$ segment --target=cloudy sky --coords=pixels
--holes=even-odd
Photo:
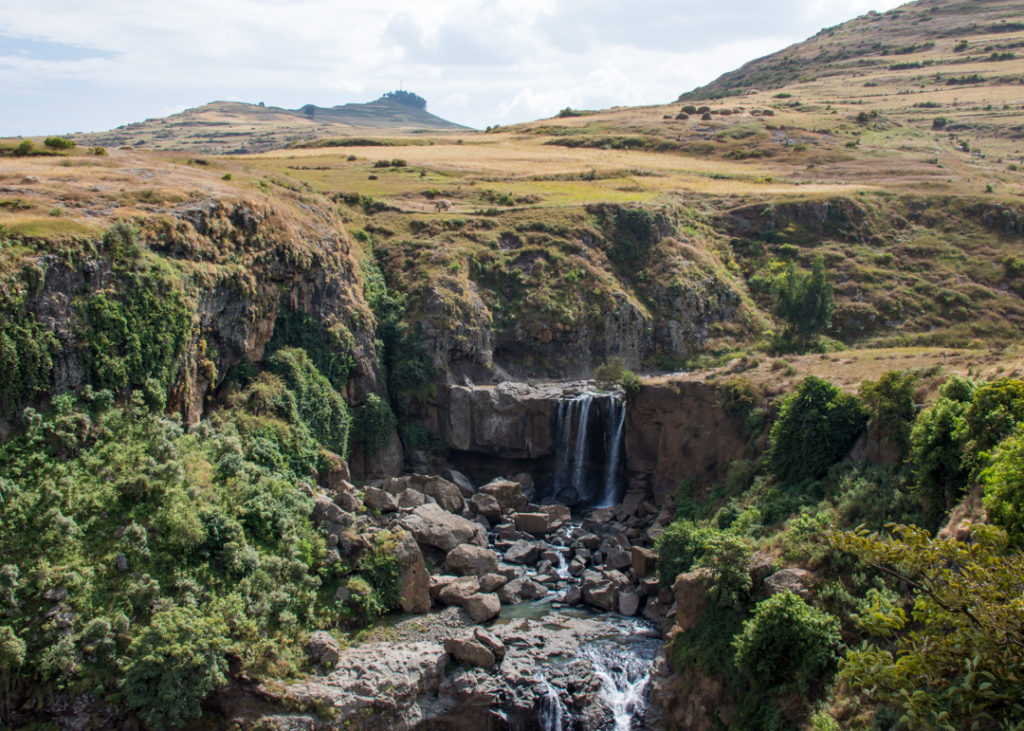
[[[893,0],[396,0],[360,3],[345,0],[57,0],[0,0],[0,136],[101,130],[217,100],[238,100],[294,108],[310,102],[323,106],[371,99],[400,86],[424,96],[434,114],[474,127],[544,118],[564,107],[587,108],[662,103],[733,68],[872,9],[884,11],[901,3]]]

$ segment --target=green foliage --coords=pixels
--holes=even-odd
[[[192,314],[180,289],[156,274],[127,272],[116,289],[104,290],[81,297],[74,303],[79,318],[76,331],[80,341],[82,361],[88,382],[97,387],[121,393],[131,388],[145,388],[151,378],[165,391],[180,368],[179,360],[192,332]]]
[[[293,394],[299,415],[317,440],[328,449],[342,456],[347,455],[351,418],[347,404],[318,369],[305,350],[298,348],[282,348],[273,354],[267,361],[268,368],[283,379],[288,390]]]
[[[733,377],[718,386],[719,404],[726,413],[736,417],[746,418],[757,404],[757,396],[749,379],[744,377]]]
[[[274,323],[274,331],[267,349],[270,354],[284,348],[303,348],[316,367],[328,380],[335,390],[341,392],[346,385],[349,372],[354,364],[352,353],[354,341],[350,332],[340,324],[328,328],[307,312],[293,310],[286,307],[282,309]]]
[[[808,604],[787,589],[757,604],[751,617],[743,623],[742,631],[733,639],[736,667],[746,675],[756,689],[773,689],[786,686],[794,686],[805,693],[810,687],[825,682],[839,657],[841,640],[838,620],[829,614]]]
[[[940,389],[940,398],[930,407],[925,409],[918,415],[910,434],[910,457],[915,469],[917,491],[932,503],[932,512],[943,512],[951,506],[966,485],[967,473],[963,466],[963,453],[960,435],[963,430],[964,416],[969,406],[975,390],[974,383],[953,375]]]
[[[995,450],[989,465],[981,472],[980,479],[984,489],[984,502],[987,513],[992,522],[1004,529],[1015,546],[1024,546],[1024,428],[1018,427],[1014,433],[1003,441]]]
[[[11,419],[25,401],[34,399],[47,392],[52,387],[53,357],[61,346],[53,333],[15,301],[9,301],[0,305],[0,371],[4,376],[0,381],[0,417]]]
[[[827,469],[847,452],[863,428],[867,418],[860,400],[843,392],[828,382],[810,375],[802,382],[797,391],[785,398],[778,417],[772,427],[770,437],[769,465],[772,473],[778,480],[790,483],[823,475]]]
[[[49,148],[55,150],[63,150],[72,149],[78,145],[75,141],[65,138],[57,136],[46,137],[44,141],[44,145]]]
[[[658,241],[658,230],[656,218],[647,208],[638,207],[634,208],[619,208],[614,219],[617,235],[612,252],[612,259],[622,266],[634,267],[646,259],[652,246]]]
[[[787,350],[791,344],[799,348],[805,348],[812,336],[828,327],[834,307],[832,286],[827,280],[823,259],[820,255],[815,260],[811,272],[800,270],[791,262],[784,273],[779,275],[772,284],[772,312],[787,322],[782,347]]]
[[[31,139],[24,139],[13,150],[12,154],[17,157],[27,156],[31,154],[35,151],[35,146]]]
[[[859,390],[860,397],[868,407],[871,423],[878,431],[879,435],[899,448],[902,457],[909,447],[911,429],[916,415],[916,404],[914,396],[917,379],[913,373],[905,371],[889,371],[881,376],[878,381],[867,380],[862,383]]]
[[[609,390],[619,387],[630,397],[635,396],[639,391],[642,385],[642,380],[637,374],[625,367],[625,360],[619,356],[610,356],[606,362],[596,367],[593,374],[596,384],[599,388]]]
[[[138,231],[129,221],[118,220],[104,233],[103,243],[112,259],[120,263],[133,261],[138,258],[141,253],[138,241]]]
[[[122,688],[126,700],[152,728],[159,729],[181,726],[182,722],[201,715],[200,703],[209,692],[225,684],[227,665],[222,637],[226,630],[223,622],[212,617],[205,617],[191,607],[176,607],[154,614],[149,625],[131,644]]]
[[[972,471],[974,475],[984,466],[988,451],[1009,434],[1024,420],[1024,381],[1004,378],[980,386],[975,390],[969,406],[963,416],[963,423],[958,437],[963,443],[963,457],[964,467]]]
[[[397,420],[388,403],[375,394],[370,394],[365,402],[356,409],[352,423],[351,442],[362,446],[369,455],[376,454],[387,445],[397,425]]]
[[[690,570],[698,559],[702,557],[705,551],[705,542],[714,533],[714,528],[700,527],[688,520],[677,520],[667,526],[656,542],[656,549],[658,554],[657,569],[661,586],[667,587],[673,584],[677,576]]]
[[[875,594],[875,600],[859,618],[861,625],[879,640],[848,651],[839,668],[842,679],[873,700],[895,705],[902,714],[898,722],[910,728],[1012,728],[1013,720],[1024,717],[1024,613],[1021,606],[1021,577],[1024,573],[1024,554],[1006,551],[1006,533],[993,526],[974,526],[971,544],[949,539],[933,539],[925,529],[898,525],[890,536],[860,531],[833,535],[834,545],[894,577],[913,590],[909,608]]]

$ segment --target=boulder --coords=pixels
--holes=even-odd
[[[334,453],[325,451],[321,453],[326,466],[326,469],[322,476],[322,484],[329,493],[333,494],[350,487],[351,476],[348,464],[341,456]]]
[[[469,544],[461,544],[453,549],[446,555],[445,562],[451,570],[458,574],[480,576],[496,572],[498,565],[498,556],[489,549]]]
[[[444,640],[444,650],[459,662],[465,665],[476,666],[488,670],[494,666],[496,658],[491,650],[483,644],[473,639],[449,638]]]
[[[543,584],[532,580],[527,580],[523,582],[520,594],[524,600],[536,600],[547,596],[548,590]]]
[[[407,489],[415,490],[433,499],[444,509],[453,513],[461,513],[465,505],[462,492],[457,486],[441,477],[434,475],[430,476],[418,474],[414,474],[401,477],[391,478],[384,483],[384,489],[395,496]]]
[[[497,501],[503,513],[515,511],[526,505],[527,500],[519,483],[503,479],[496,479],[479,488],[479,492],[493,496]]]
[[[804,569],[796,568],[784,568],[768,576],[764,581],[765,591],[769,597],[788,590],[807,601],[812,597],[806,585],[810,572]]]
[[[567,523],[571,520],[571,512],[568,507],[561,505],[546,505],[540,507],[539,511],[545,513],[548,517],[548,532],[553,532]]]
[[[427,503],[416,508],[410,513],[402,517],[398,522],[406,529],[413,533],[418,543],[435,547],[447,552],[463,543],[470,543],[480,546],[487,546],[484,532],[479,524],[446,511],[437,504]]]
[[[616,544],[611,546],[608,551],[605,562],[609,568],[616,570],[629,569],[632,565],[631,553],[621,546]]]
[[[583,600],[591,605],[607,611],[612,611],[618,609],[619,588],[597,571],[586,571],[583,575],[581,585],[581,592]]]
[[[404,509],[413,509],[430,501],[430,498],[415,490],[410,489],[406,489],[397,496],[397,500],[399,508]]]
[[[412,533],[404,532],[395,550],[395,555],[399,564],[400,607],[402,611],[410,613],[424,613],[429,611],[431,606],[430,585],[430,577],[426,570],[422,554]]]
[[[675,599],[676,611],[676,624],[680,631],[685,631],[695,626],[708,610],[709,604],[708,589],[714,584],[714,573],[709,569],[703,567],[698,569],[679,575],[673,585],[672,590]]]
[[[479,577],[480,590],[485,593],[498,591],[501,588],[508,582],[508,578],[501,574],[497,573],[489,573]]]
[[[324,528],[330,534],[336,534],[354,525],[355,521],[353,515],[343,510],[330,498],[326,494],[320,493],[315,498],[312,519],[315,524]]]
[[[656,569],[657,555],[649,549],[634,545],[631,549],[631,564],[633,569],[638,577],[643,578],[652,574]]]
[[[569,606],[574,606],[579,604],[582,600],[582,593],[578,586],[571,586],[566,591],[562,599],[562,602]]]
[[[513,544],[505,553],[505,559],[513,563],[528,564],[534,564],[538,559],[543,548],[544,544],[539,542],[520,539]]]
[[[639,594],[633,591],[623,591],[619,593],[618,602],[618,609],[619,613],[625,616],[635,616],[639,610],[640,604],[640,598]]]
[[[464,606],[469,597],[479,592],[479,581],[475,576],[459,577],[453,581],[449,582],[442,588],[438,594],[438,599],[446,605]]]
[[[429,578],[429,592],[431,600],[436,601],[440,601],[439,596],[441,591],[450,584],[457,580],[459,577],[448,575],[431,575]]]
[[[509,581],[502,587],[498,591],[499,600],[504,604],[518,604],[523,600],[522,593],[524,581],[518,579],[514,579]]]
[[[476,489],[473,483],[465,474],[453,469],[447,469],[443,472],[442,476],[460,489],[463,497],[467,500],[476,493]]]
[[[332,671],[337,665],[340,658],[340,643],[326,631],[316,631],[311,634],[306,645],[307,652],[313,663],[323,670]]]
[[[463,606],[473,619],[475,621],[479,623],[485,622],[496,617],[500,613],[501,603],[497,594],[493,593],[476,593],[466,598]]]
[[[476,493],[469,500],[471,508],[478,514],[486,518],[490,521],[495,521],[500,520],[502,511],[500,505],[494,496],[486,493]]]
[[[480,627],[476,627],[473,632],[474,639],[488,648],[499,662],[503,659],[506,651],[506,646],[500,639],[490,632]]]
[[[541,536],[546,535],[549,529],[549,518],[547,514],[542,512],[534,513],[516,512],[511,515],[517,529],[531,534],[537,536]]]
[[[380,489],[372,487],[368,487],[364,489],[363,501],[367,508],[383,512],[393,512],[397,510],[399,506],[395,497],[391,494]]]

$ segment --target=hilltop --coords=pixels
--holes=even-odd
[[[156,150],[179,150],[207,154],[231,154],[260,152],[327,137],[350,138],[363,136],[375,138],[384,133],[413,133],[468,130],[468,128],[443,119],[426,111],[426,100],[411,92],[396,91],[386,93],[374,101],[325,107],[308,104],[295,110],[242,102],[216,101],[172,115],[124,125],[111,131],[74,135],[81,145],[113,147],[127,146]]]

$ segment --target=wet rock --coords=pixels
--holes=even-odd
[[[601,542],[598,536],[589,532],[582,532],[573,542],[572,546],[578,553],[580,548],[591,551],[595,551],[599,546]]]
[[[492,521],[500,520],[502,512],[500,504],[493,495],[485,493],[476,493],[469,500],[469,504],[474,511]]]
[[[325,631],[316,631],[311,634],[306,645],[307,652],[312,662],[321,668],[330,671],[336,667],[340,657],[340,645],[334,637]]]
[[[505,558],[508,562],[523,564],[534,564],[538,559],[544,544],[534,541],[521,540],[515,542],[505,553]]]
[[[391,494],[380,489],[371,487],[367,487],[364,492],[363,501],[367,508],[383,512],[393,512],[397,510],[399,506],[395,497]]]
[[[475,621],[482,623],[494,618],[500,613],[501,603],[497,594],[493,593],[476,593],[466,598],[463,605],[466,610]]]
[[[474,666],[489,670],[494,666],[496,658],[491,650],[483,644],[475,640],[455,638],[449,638],[444,641],[444,651],[451,655],[459,662],[466,665]]]
[[[567,606],[576,606],[582,602],[582,593],[578,586],[571,586],[566,591],[562,600]]]
[[[430,579],[425,567],[422,554],[414,537],[411,533],[405,531],[395,550],[395,555],[399,564],[399,580],[400,606],[402,611],[410,613],[425,613],[431,608]]]
[[[542,584],[533,580],[527,580],[522,583],[522,588],[520,594],[523,600],[538,600],[548,595],[548,589]]]
[[[503,513],[516,511],[526,505],[527,501],[520,484],[509,480],[496,479],[479,488],[479,492],[493,496],[497,501]]]
[[[765,591],[769,597],[788,590],[807,601],[811,600],[811,595],[806,584],[811,574],[808,570],[797,568],[785,568],[767,577],[764,581]]]
[[[619,593],[618,602],[618,609],[619,613],[625,616],[635,616],[639,610],[640,606],[640,598],[639,594],[633,591],[624,591]]]
[[[486,539],[482,527],[471,521],[446,511],[436,504],[428,503],[416,508],[409,514],[400,518],[399,523],[406,529],[413,533],[418,543],[433,546],[447,552],[462,543],[470,543],[480,546],[486,546]]]
[[[458,574],[480,576],[491,573],[496,572],[498,567],[498,556],[489,549],[469,544],[461,544],[450,551],[446,556],[445,561],[449,568]]]
[[[549,518],[547,514],[542,512],[538,513],[534,513],[517,512],[511,514],[517,530],[524,531],[535,536],[543,536],[547,534],[549,527]]]
[[[637,576],[642,578],[651,575],[656,569],[657,555],[652,550],[638,546],[631,547],[631,565]]]

